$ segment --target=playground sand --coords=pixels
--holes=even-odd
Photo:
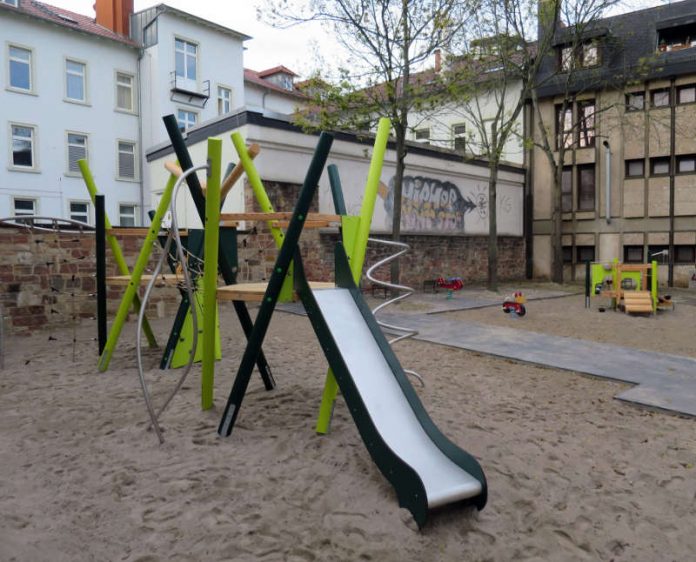
[[[133,321],[127,325],[108,374],[97,374],[93,323],[82,324],[73,353],[72,332],[9,340],[0,386],[0,561],[307,561],[316,560],[435,561],[692,560],[696,547],[693,524],[696,513],[696,444],[693,420],[645,410],[611,399],[623,385],[420,342],[402,342],[396,347],[403,364],[424,374],[427,385],[417,390],[429,413],[445,434],[480,460],[489,480],[489,505],[480,513],[456,505],[434,514],[423,531],[418,532],[408,512],[399,509],[393,491],[371,461],[342,400],[337,403],[331,435],[320,437],[313,430],[326,364],[306,318],[276,312],[264,346],[279,387],[268,394],[255,373],[232,438],[218,439],[215,429],[242,352],[240,331],[228,305],[221,312],[224,357],[216,371],[216,410],[199,411],[198,367],[163,418],[167,442],[161,447],[147,425],[135,367]],[[161,400],[174,383],[174,373],[157,373],[158,353],[147,350],[144,356],[156,400]],[[567,308],[563,330],[586,332],[582,310]],[[656,335],[651,323],[629,331],[647,346]],[[529,303],[528,327],[540,313],[562,302]],[[671,342],[681,338],[680,330],[660,327],[660,335]],[[155,329],[163,341],[170,321],[155,321]]]

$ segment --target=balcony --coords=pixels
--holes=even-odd
[[[170,100],[177,103],[184,103],[199,108],[204,108],[210,97],[210,80],[205,80],[199,85],[197,81],[182,77],[183,76],[177,76],[175,70],[170,73]]]

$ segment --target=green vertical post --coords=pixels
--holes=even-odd
[[[385,156],[391,125],[390,120],[386,118],[380,118],[361,208],[360,219],[350,251],[350,266],[354,281],[359,286],[366,253],[366,249]],[[330,368],[327,373],[316,429],[316,433],[323,434],[328,432],[332,415],[334,402],[338,393],[338,384]]]
[[[128,310],[137,294],[141,278],[148,263],[153,246],[156,242],[162,219],[170,204],[173,189],[176,182],[176,177],[171,175],[163,193],[133,270],[130,280],[120,304],[109,334],[106,345],[99,361],[98,368],[103,373],[108,367],[122,329],[128,314]]]
[[[123,275],[130,275],[130,271],[127,265],[121,249],[114,235],[107,233],[106,238],[119,271]],[[96,207],[96,196],[98,192],[93,176],[86,160],[82,159],[78,161],[78,165],[90,196],[92,202]],[[143,318],[143,329],[150,347],[157,347],[157,343],[153,332],[146,317]],[[133,300],[133,308],[135,313],[139,313],[141,304],[137,294]],[[108,232],[112,227],[107,214],[105,212],[105,227]]]
[[[652,260],[651,263],[651,294],[653,306],[653,312],[657,311],[658,297],[658,264],[656,260]]]
[[[614,258],[612,265],[612,283],[615,296],[618,295],[621,290],[619,275],[618,270],[619,262],[618,258]],[[612,299],[612,308],[615,310],[620,302],[617,296]]]
[[[201,392],[201,406],[204,411],[213,407],[213,386],[214,382],[217,303],[216,298],[218,271],[219,234],[220,216],[220,194],[222,143],[221,139],[208,138],[208,173],[207,178],[204,253],[203,296],[203,320],[202,363]]]

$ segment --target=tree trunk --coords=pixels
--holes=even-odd
[[[554,181],[553,189],[552,206],[552,282],[563,284],[563,260],[562,237],[562,223],[561,192],[563,168],[562,164],[564,156],[564,151],[560,151],[559,155],[561,164],[556,164],[553,175]]]
[[[497,192],[498,162],[496,158],[489,160],[489,180],[488,184],[489,200],[489,225],[488,248],[488,267],[487,288],[491,291],[498,291],[498,258],[497,223]]]
[[[392,240],[396,241],[400,241],[401,212],[402,208],[402,188],[405,165],[406,148],[405,143],[406,130],[402,123],[395,123],[396,151],[396,167],[394,179],[393,204]],[[400,264],[398,259],[391,263],[391,282],[395,284],[400,284]]]

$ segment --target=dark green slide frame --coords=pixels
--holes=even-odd
[[[390,449],[375,426],[360,395],[308,284],[299,254],[295,258],[295,288],[301,299],[353,418],[373,460],[383,474],[395,489],[400,506],[409,510],[420,528],[427,522],[428,509],[426,493],[419,475]],[[426,433],[445,456],[481,483],[482,491],[479,495],[469,500],[481,511],[487,502],[487,483],[483,470],[476,459],[449,440],[434,423],[423,406],[375,318],[354,282],[347,257],[342,244],[338,243],[335,250],[336,287],[348,289],[393,373],[409,404]]]

